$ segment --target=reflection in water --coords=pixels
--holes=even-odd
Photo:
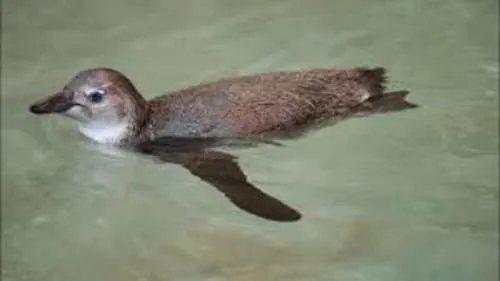
[[[158,159],[162,161],[181,165],[188,170],[194,175],[216,187],[221,192],[238,207],[258,216],[272,220],[281,221],[295,221],[301,218],[300,213],[276,199],[264,193],[250,183],[236,161],[235,157],[229,154],[212,150],[204,149],[208,146],[213,146],[220,142],[224,143],[226,140],[195,138],[184,138],[167,137],[139,144],[136,148],[140,152],[153,155]],[[231,144],[243,145],[245,140],[237,140]]]

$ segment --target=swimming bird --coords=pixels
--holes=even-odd
[[[336,122],[350,118],[417,108],[416,104],[406,101],[407,91],[386,92],[386,69],[381,67],[369,68],[365,67],[313,69],[298,71],[283,71],[226,78],[187,87],[147,100],[127,76],[115,69],[100,67],[85,70],[78,73],[59,91],[32,104],[29,109],[34,114],[58,113],[76,120],[80,132],[97,143],[130,148],[142,153],[149,154],[163,161],[178,164],[188,169],[191,173],[216,187],[240,208],[265,218],[283,221],[294,221],[301,217],[299,212],[260,191],[249,182],[232,155],[214,150],[217,145],[229,140],[262,139],[266,137],[284,135],[327,122]]]

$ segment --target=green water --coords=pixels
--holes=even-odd
[[[433,0],[412,1],[364,0],[342,1],[318,0],[282,0],[232,1],[226,0],[146,1],[3,0],[2,7],[2,276],[4,281],[80,281],[99,280],[142,281],[170,280],[183,281],[371,280],[390,281],[421,280],[497,280],[498,248],[498,5],[497,1]],[[233,150],[246,174],[258,187],[300,210],[305,218],[296,223],[282,224],[259,219],[237,209],[215,190],[175,165],[160,165],[137,155],[109,155],[98,150],[77,132],[74,122],[55,116],[41,118],[28,113],[28,104],[60,88],[76,71],[100,65],[117,68],[130,76],[147,98],[188,85],[225,76],[299,68],[360,65],[381,65],[388,68],[392,87],[412,90],[409,99],[422,106],[418,110],[346,121],[286,143],[285,147],[262,146],[254,149]]]

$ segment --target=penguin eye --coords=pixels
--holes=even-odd
[[[87,95],[87,98],[93,103],[97,103],[101,102],[104,96],[104,92],[102,91],[93,91]]]

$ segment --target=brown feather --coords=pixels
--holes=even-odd
[[[284,133],[297,127],[325,120],[330,118],[343,119],[353,116],[367,108],[359,106],[374,97],[382,96],[386,84],[385,70],[381,68],[354,68],[334,69],[315,69],[306,71],[280,72],[223,79],[186,88],[153,99],[148,102],[152,129],[162,135],[217,137],[238,137],[280,132]]]

